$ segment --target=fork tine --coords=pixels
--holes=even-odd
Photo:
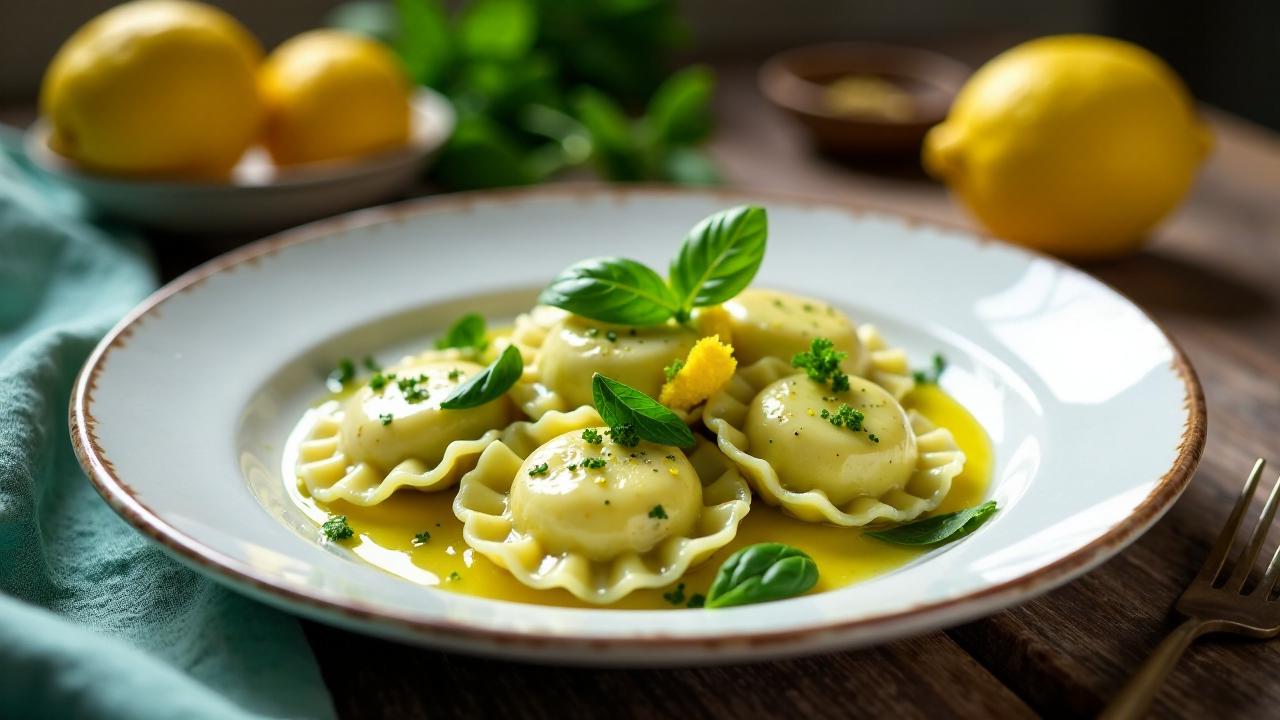
[[[1225,587],[1241,590],[1246,582],[1253,568],[1261,548],[1265,543],[1277,510],[1277,502],[1280,497],[1280,478],[1277,478],[1260,515],[1249,542],[1236,565]]]
[[[1277,579],[1280,579],[1280,547],[1278,547],[1271,560],[1263,577],[1250,595],[1257,596],[1261,596],[1264,600],[1269,598],[1274,591],[1277,583]]]
[[[1260,476],[1265,466],[1265,459],[1259,458],[1256,462],[1224,527],[1197,577],[1197,581],[1213,584],[1222,569],[1239,528],[1243,516],[1255,491]]]

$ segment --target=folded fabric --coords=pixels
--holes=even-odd
[[[66,410],[75,375],[97,341],[114,322],[155,287],[155,276],[145,248],[135,237],[86,222],[75,200],[29,167],[16,151],[15,133],[0,127],[0,380],[0,715],[9,718],[40,717],[145,718],[333,717],[332,705],[298,620],[229,591],[175,562],[116,516],[92,488],[71,452]]]

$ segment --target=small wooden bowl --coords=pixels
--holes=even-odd
[[[809,130],[818,146],[826,152],[842,155],[890,155],[918,152],[927,130],[945,118],[954,97],[972,72],[967,65],[942,54],[914,48],[874,43],[849,42],[808,46],[784,52],[766,60],[759,73],[759,86],[768,100],[794,117]],[[895,113],[839,111],[831,100],[831,83],[850,77],[869,78],[871,83],[890,84],[899,103]]]

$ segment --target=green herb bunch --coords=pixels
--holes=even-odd
[[[457,130],[433,166],[433,179],[451,190],[536,183],[568,168],[592,165],[607,179],[619,181],[658,180],[687,184],[714,184],[719,178],[709,159],[697,147],[711,130],[709,105],[715,80],[707,68],[689,67],[666,78],[671,53],[687,35],[678,19],[674,0],[468,0],[455,15],[446,11],[442,0],[359,1],[340,6],[331,17],[332,24],[379,38],[396,49],[414,80],[439,90],[450,98],[458,112]]]

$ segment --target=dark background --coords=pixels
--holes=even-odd
[[[1165,58],[1186,80],[1199,99],[1274,129],[1280,129],[1280,0],[968,0],[901,0],[896,2],[832,0],[684,0],[680,3],[693,32],[687,55],[697,58],[754,57],[795,45],[824,40],[880,39],[941,48],[980,46],[995,51],[1031,36],[1066,32],[1090,32],[1118,36],[1138,42]],[[109,0],[0,0],[0,104],[9,106],[34,103],[43,69],[62,41],[82,23],[115,3]],[[297,32],[322,24],[325,16],[338,3],[333,0],[213,0],[251,28],[268,48]]]

